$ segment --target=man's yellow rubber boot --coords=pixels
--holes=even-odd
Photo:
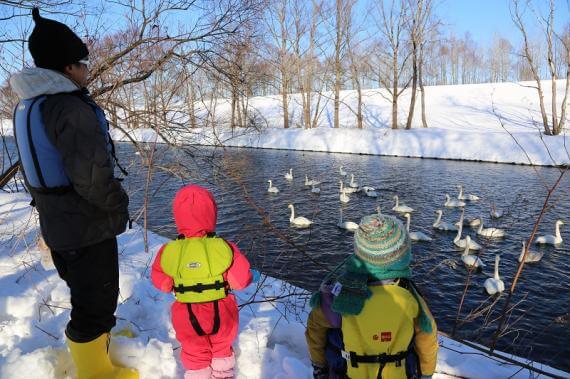
[[[110,360],[108,353],[108,342],[110,335],[106,333],[92,341],[84,343],[77,343],[67,339],[67,343],[70,349],[72,357],[77,369],[77,379],[138,379],[139,375],[137,369],[117,367],[113,365]]]

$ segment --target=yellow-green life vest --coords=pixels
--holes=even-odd
[[[233,259],[233,253],[231,247],[220,237],[193,237],[169,242],[166,246],[161,257],[161,267],[166,274],[173,278],[175,295],[177,300],[184,303],[198,303],[209,302],[221,299],[227,296],[226,288],[228,283],[224,281],[223,275],[231,266]]]
[[[417,302],[411,292],[395,284],[391,285],[369,286],[372,295],[366,302],[363,309],[359,315],[342,316],[342,334],[346,353],[356,358],[363,356],[369,357],[385,355],[393,361],[382,364],[359,363],[349,360],[347,365],[348,370],[347,374],[351,378],[373,379],[377,378],[406,379],[405,360],[410,343],[414,336],[414,319],[418,316],[419,308]]]

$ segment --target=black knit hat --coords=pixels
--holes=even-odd
[[[33,8],[32,13],[35,26],[28,40],[29,50],[34,60],[35,66],[43,68],[61,70],[67,65],[75,63],[87,57],[89,52],[84,42],[68,27],[62,23],[49,19],[44,18],[40,16],[38,8]]]

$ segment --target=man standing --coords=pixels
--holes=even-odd
[[[40,16],[37,8],[32,13],[35,26],[29,38],[29,49],[36,67],[26,69],[10,78],[10,84],[20,99],[14,114],[15,135],[25,180],[39,214],[42,235],[51,252],[58,274],[70,287],[72,310],[65,332],[69,348],[77,369],[79,379],[98,378],[137,379],[137,370],[113,366],[108,355],[108,344],[111,330],[114,325],[119,286],[118,252],[116,236],[125,230],[128,219],[128,196],[114,175],[114,150],[108,131],[108,124],[103,111],[89,96],[85,88],[88,75],[88,49],[78,36],[64,24]]]

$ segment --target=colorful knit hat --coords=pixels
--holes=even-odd
[[[354,250],[357,257],[367,266],[373,266],[370,269],[378,280],[385,279],[409,276],[409,265],[411,261],[411,244],[408,233],[402,223],[394,217],[380,214],[365,216],[361,221],[354,237]]]

